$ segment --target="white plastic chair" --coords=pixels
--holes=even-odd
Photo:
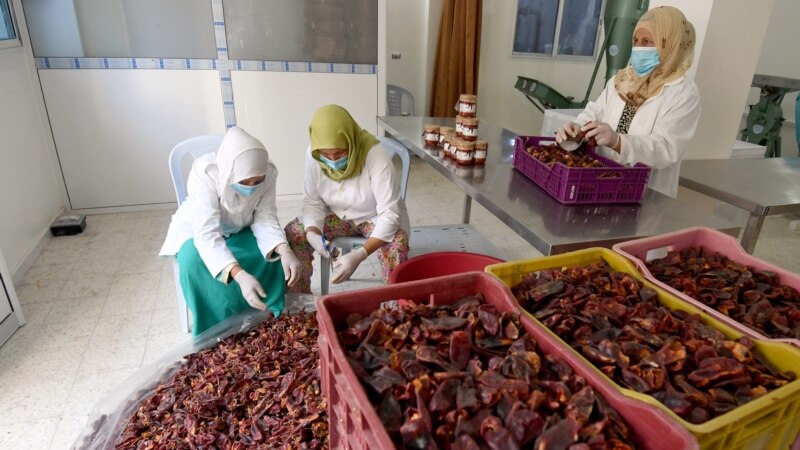
[[[169,156],[169,167],[176,195],[178,207],[184,202],[187,196],[186,187],[186,180],[188,172],[191,168],[191,162],[203,155],[217,150],[224,137],[223,133],[199,136],[182,141],[173,148]],[[180,273],[177,259],[173,257],[173,269],[175,281],[180,324],[182,332],[189,332],[189,313],[180,283]],[[184,160],[187,156],[192,157],[188,164],[184,164]]]
[[[415,114],[413,94],[404,88],[391,84],[387,84],[387,116],[414,116]],[[407,111],[403,111],[403,99],[406,100],[408,107]]]

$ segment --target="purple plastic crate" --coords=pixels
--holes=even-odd
[[[604,168],[584,168],[568,167],[560,163],[554,164],[552,169],[526,152],[526,148],[534,145],[539,146],[542,142],[555,141],[554,137],[518,136],[515,141],[514,167],[520,171],[561,203],[570,204],[639,203],[643,197],[651,171],[649,166],[639,163],[632,167],[626,167],[595,153],[592,148],[588,148],[588,154],[602,163]]]

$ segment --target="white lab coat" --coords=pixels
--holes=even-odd
[[[368,152],[364,167],[359,175],[338,182],[330,179],[323,172],[317,161],[312,157],[310,147],[306,152],[304,180],[303,223],[306,228],[313,226],[323,230],[325,216],[332,213],[344,220],[352,221],[357,225],[367,221],[372,222],[375,226],[371,236],[387,242],[392,241],[396,233],[400,229],[410,232],[410,223],[405,203],[400,194],[400,183],[394,166],[384,147],[379,142]]]
[[[215,278],[224,268],[237,261],[226,245],[224,237],[234,234],[249,226],[253,232],[260,250],[265,257],[269,256],[277,245],[286,242],[285,232],[279,224],[275,199],[278,170],[271,161],[264,181],[253,195],[246,197],[238,195],[232,189],[225,189],[223,195],[227,195],[225,203],[228,207],[223,206],[218,191],[219,170],[216,161],[216,153],[209,153],[195,160],[187,182],[187,198],[173,216],[166,239],[160,252],[161,256],[171,256],[176,254],[188,239],[194,238],[194,244],[211,275]]]
[[[598,148],[598,153],[622,164],[632,165],[638,162],[646,164],[653,168],[649,180],[648,187],[671,197],[677,197],[680,164],[686,145],[695,133],[701,110],[699,89],[692,80],[684,76],[665,84],[659,94],[646,100],[636,113],[631,123],[627,134],[621,134],[621,150],[619,154],[612,150],[602,146]],[[608,123],[612,128],[616,129],[625,105],[624,101],[619,97],[612,78],[596,101],[590,102],[577,118],[576,122],[582,125],[590,121],[600,121]]]

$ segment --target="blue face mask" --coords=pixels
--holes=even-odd
[[[259,185],[250,186],[244,185],[240,183],[231,184],[231,188],[238,193],[246,197],[253,195],[256,191],[258,189]]]
[[[319,155],[320,160],[325,164],[332,169],[341,171],[345,169],[347,165],[348,161],[348,155],[334,161],[331,160],[321,155]]]
[[[631,54],[630,63],[632,67],[639,77],[642,77],[648,74],[658,66],[660,62],[658,52],[656,47],[633,47]]]

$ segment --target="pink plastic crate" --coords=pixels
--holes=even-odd
[[[382,303],[400,298],[435,304],[450,304],[468,295],[482,293],[486,302],[495,305],[499,311],[517,311],[517,304],[509,290],[494,276],[479,271],[396,284],[384,287],[326,295],[318,301],[319,341],[322,387],[328,401],[330,447],[338,449],[393,449],[394,445],[370,402],[364,389],[347,361],[336,333],[344,328],[347,315],[353,313],[366,315],[379,308]],[[574,352],[565,349],[545,330],[529,318],[520,314],[520,321],[526,330],[534,336],[541,351],[546,354],[557,354],[570,364],[578,375],[582,376],[628,423],[643,449],[698,449],[698,444],[695,438],[660,409],[623,395],[591,368]]]
[[[584,168],[568,167],[560,163],[554,164],[552,169],[526,152],[526,148],[546,142],[555,142],[555,137],[518,136],[515,141],[514,167],[562,203],[571,204],[639,203],[644,195],[651,169],[648,165],[638,163],[633,167],[626,167],[595,153],[591,147],[587,152],[603,164],[604,168]],[[607,177],[608,173],[614,173],[616,177]]]
[[[785,342],[800,347],[800,340],[794,339],[774,339],[733,319],[709,306],[674,289],[664,283],[657,280],[647,268],[646,262],[666,256],[666,252],[672,250],[679,250],[693,246],[701,246],[708,250],[718,252],[739,263],[750,266],[759,271],[765,270],[774,272],[779,275],[781,284],[800,290],[800,276],[761,260],[747,253],[733,237],[712,229],[701,227],[694,227],[674,232],[620,243],[613,246],[613,250],[631,260],[648,280],[667,291],[699,308],[740,332],[755,339]]]

